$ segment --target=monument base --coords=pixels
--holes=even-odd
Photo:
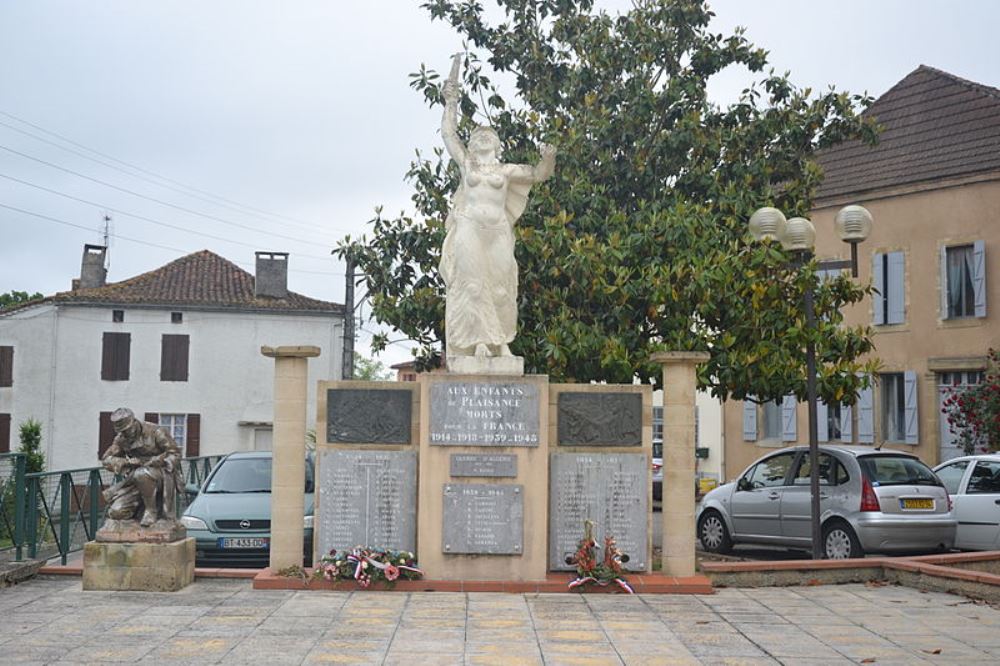
[[[513,375],[522,376],[524,372],[524,358],[517,356],[467,356],[447,355],[447,366],[448,372],[453,374],[484,375]]]
[[[167,592],[178,591],[193,582],[194,576],[196,547],[194,538],[188,538],[168,543],[151,543],[89,542],[84,545],[83,590],[122,591],[146,591]]]
[[[137,520],[116,520],[108,518],[95,535],[95,540],[99,542],[120,543],[167,543],[182,540],[186,537],[186,529],[178,520],[161,519],[156,521],[153,525],[146,527],[141,526]]]

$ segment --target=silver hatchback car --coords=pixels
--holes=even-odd
[[[861,557],[868,553],[940,550],[951,548],[955,539],[956,525],[948,492],[935,474],[915,456],[902,452],[859,447],[821,446],[819,460],[822,539],[826,558],[834,559]],[[762,543],[809,549],[811,544],[810,470],[808,446],[777,450],[752,464],[739,478],[708,493],[701,503],[697,522],[698,536],[705,550],[722,553],[730,551],[734,543]]]

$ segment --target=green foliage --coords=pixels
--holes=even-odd
[[[942,411],[946,416],[948,424],[967,455],[975,453],[977,448],[982,452],[995,451],[1000,450],[1000,352],[991,348],[988,353],[988,367],[985,382],[953,391],[943,400]]]
[[[391,370],[386,368],[382,362],[375,359],[370,359],[355,351],[354,358],[354,380],[377,381],[388,381],[393,378],[393,374]]]
[[[45,463],[44,455],[41,450],[41,424],[37,421],[30,418],[20,425],[19,432],[20,446],[18,451],[25,454],[25,468],[27,473],[36,473],[44,471]]]
[[[875,127],[857,115],[871,99],[832,90],[818,95],[795,87],[785,75],[765,72],[767,52],[747,42],[741,29],[726,37],[708,32],[711,11],[699,0],[641,1],[617,17],[594,11],[591,0],[497,0],[504,18],[492,25],[480,3],[434,0],[424,3],[432,18],[448,23],[467,42],[460,129],[464,137],[476,122],[488,122],[502,137],[505,162],[534,164],[539,143],[548,142],[558,149],[555,177],[535,186],[517,229],[520,329],[511,351],[525,357],[527,369],[559,380],[654,381],[661,371],[647,359],[657,349],[708,351],[713,355],[699,379],[719,397],[777,399],[791,390],[805,396],[803,348],[807,338],[801,307],[803,287],[816,281],[814,270],[789,270],[789,255],[776,246],[750,245],[746,231],[749,214],[762,205],[775,205],[789,214],[806,214],[822,174],[812,159],[816,150],[853,137],[874,140]],[[430,158],[418,155],[408,172],[416,216],[387,217],[378,209],[369,236],[345,240],[337,250],[342,257],[350,254],[364,273],[376,320],[399,330],[418,344],[418,365],[434,364],[444,338],[444,286],[437,269],[447,210],[457,185],[457,170],[437,149]],[[862,365],[855,359],[872,348],[868,328],[841,329],[840,307],[860,301],[867,291],[843,279],[817,287],[819,327],[812,335],[821,361],[820,395],[830,400],[854,402]],[[754,80],[735,103],[724,108],[707,101],[706,84],[712,76],[731,66],[746,68]],[[421,66],[410,82],[432,107],[442,105],[441,76]],[[496,72],[515,80],[516,95],[506,99],[492,80]]]
[[[27,292],[13,290],[9,292],[0,294],[0,310],[31,301],[43,298],[42,294],[37,292],[29,295]]]

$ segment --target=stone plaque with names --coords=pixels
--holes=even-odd
[[[327,391],[327,442],[354,444],[372,443],[381,444],[411,444],[411,409],[412,391],[407,389],[378,389],[332,388]]]
[[[489,446],[538,447],[540,440],[539,391],[536,384],[516,381],[504,382],[438,381],[430,386],[430,400],[429,443],[433,446]]]
[[[520,555],[523,551],[523,486],[511,484],[467,484],[451,483],[444,486],[444,500],[442,541],[443,552],[455,554],[509,554]]]
[[[386,549],[414,551],[416,539],[416,481],[417,451],[325,450],[320,452],[319,471],[316,500],[318,504],[317,551],[321,556],[333,548],[344,550],[358,545]]]
[[[513,454],[450,454],[450,475],[454,477],[517,477],[517,456]]]
[[[614,536],[621,551],[631,557],[625,568],[636,572],[646,570],[648,549],[648,502],[650,486],[647,456],[640,453],[553,453],[550,460],[549,567],[553,570],[573,570],[572,566],[566,564],[566,557],[576,552],[579,541],[584,535],[584,520],[593,520],[595,527],[595,537],[601,550],[599,556],[603,558],[603,541],[605,536]]]
[[[559,392],[557,410],[557,445],[566,446],[642,446],[642,393]]]

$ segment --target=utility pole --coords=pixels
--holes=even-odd
[[[103,245],[105,248],[105,263],[104,268],[106,273],[110,270],[110,241],[112,233],[111,224],[112,218],[108,212],[103,213],[103,220],[104,224],[103,229]]]
[[[353,379],[354,373],[354,351],[355,339],[354,314],[355,306],[354,301],[355,279],[353,258],[348,254],[346,258],[345,308],[343,332],[344,337],[343,342],[342,379]]]

